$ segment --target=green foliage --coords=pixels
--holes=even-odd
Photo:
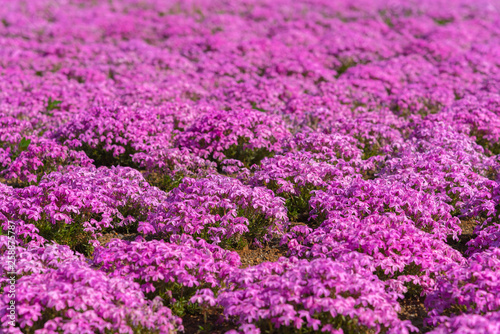
[[[359,141],[360,145],[360,150],[361,148],[363,153],[362,156],[362,160],[366,160],[374,156],[381,155],[381,146],[378,141],[376,141],[359,136],[353,136]],[[369,134],[372,135],[372,133]]]
[[[382,18],[385,23],[391,28],[395,27],[394,26],[394,24],[392,18],[388,12],[387,10],[383,9],[379,11],[379,14]]]
[[[200,306],[196,303],[191,303],[190,298],[194,296],[195,292],[200,289],[209,287],[208,284],[196,287],[187,287],[175,282],[162,280],[151,282],[155,288],[154,292],[145,293],[146,298],[152,300],[158,296],[163,299],[164,305],[170,308],[173,314],[181,317],[187,314],[200,314],[202,310]],[[137,282],[142,285],[148,282],[142,281]]]
[[[80,149],[84,151],[88,157],[94,160],[94,164],[96,167],[107,166],[105,167],[118,166],[125,166],[134,168],[138,169],[138,165],[132,160],[132,154],[137,152],[129,145],[125,145],[125,152],[117,156],[114,155],[113,152],[105,150],[103,143],[99,143],[96,147],[92,147],[84,142]]]
[[[94,250],[93,246],[89,244],[91,237],[91,233],[84,231],[83,224],[77,223],[67,224],[63,222],[58,222],[54,224],[45,219],[35,222],[35,226],[39,229],[39,235],[48,240],[57,242],[56,243],[69,246],[72,250],[88,256],[92,254]]]
[[[473,130],[471,134],[475,136],[476,138],[476,143],[484,148],[489,155],[494,156],[499,155],[500,153],[500,142],[494,143],[493,143],[485,138],[486,134],[482,131],[477,130]]]
[[[196,314],[200,314],[201,312],[201,308],[198,304],[194,303],[192,303],[188,300],[192,297],[192,295],[188,297],[179,297],[173,304],[169,305],[173,313],[174,314],[181,317],[187,314],[195,315]]]
[[[300,195],[297,196],[293,195],[286,198],[285,206],[287,207],[288,216],[291,221],[300,221],[304,222],[308,220],[310,209],[309,201],[312,195],[311,190],[319,190],[314,187],[300,187]]]
[[[235,159],[241,161],[247,168],[255,164],[259,164],[261,160],[267,157],[273,157],[275,153],[270,151],[266,148],[260,148],[251,150],[244,147],[249,144],[249,138],[245,137],[239,137],[237,145],[233,145],[224,151],[223,150],[223,154],[229,159]]]
[[[446,25],[453,22],[455,20],[452,18],[441,18],[437,19],[434,19],[434,22],[438,25],[442,25],[440,26]]]
[[[266,112],[266,110],[259,107],[258,107],[256,102],[252,101],[251,102],[252,109],[263,112]]]
[[[232,250],[241,250],[250,245],[253,239],[250,238],[250,237],[238,235],[230,238],[223,238],[219,244],[218,245],[222,248]],[[213,242],[207,237],[201,237],[204,239],[208,242]]]
[[[285,199],[285,205],[287,209],[287,214],[290,221],[295,222],[308,222],[311,209],[309,202],[312,196],[312,191],[317,190],[322,190],[322,187],[317,187],[310,185],[300,187],[296,187],[297,195],[289,193],[278,193],[279,186],[277,182],[273,180],[269,182],[264,184],[264,186],[273,191],[277,195]],[[290,178],[286,178],[287,181],[293,182],[293,177],[288,177]]]
[[[338,78],[343,74],[350,68],[356,66],[357,64],[353,59],[349,58],[341,60],[341,64],[340,67],[336,69],[337,75],[336,73],[336,78]]]
[[[178,187],[182,181],[184,179],[185,175],[181,173],[177,173],[173,176],[166,174],[157,173],[153,172],[154,173],[148,173],[145,177],[150,185],[155,186],[164,191],[168,192]]]
[[[251,206],[244,208],[239,208],[237,215],[248,219],[249,223],[248,227],[249,231],[245,236],[247,240],[251,242],[252,240],[261,238],[268,233],[268,228],[273,222],[271,219],[266,217],[266,215],[258,211]],[[239,241],[240,246],[235,249],[240,249],[247,245],[243,241]]]
[[[28,148],[31,142],[31,139],[26,139],[24,136],[18,144],[18,151],[21,152],[26,151]]]
[[[45,114],[49,116],[53,116],[52,110],[60,110],[61,108],[62,101],[58,100],[53,100],[52,97],[49,97],[46,108]]]

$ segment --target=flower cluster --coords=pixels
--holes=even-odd
[[[390,180],[403,182],[417,190],[438,195],[442,200],[453,205],[457,213],[466,216],[475,216],[488,209],[492,190],[495,186],[495,182],[490,179],[489,173],[495,162],[483,155],[483,148],[478,145],[468,136],[455,130],[450,126],[442,122],[429,121],[415,128],[408,141],[401,145],[395,146],[390,158],[385,160],[378,177]]]
[[[426,300],[427,305],[431,308],[433,314],[442,314],[446,309],[452,313],[459,314],[463,312],[480,314],[485,312],[500,311],[500,303],[498,297],[500,293],[497,282],[500,266],[500,249],[495,248],[475,255],[468,259],[466,265],[462,266],[452,266],[448,271],[447,275],[443,276],[438,287]]]
[[[99,244],[97,238],[103,230],[117,228],[130,228],[135,229],[138,221],[144,219],[153,208],[159,205],[162,200],[166,198],[166,194],[158,189],[149,185],[138,171],[127,167],[98,168],[92,167],[70,167],[62,172],[53,172],[43,177],[38,185],[18,189],[14,189],[1,185],[6,194],[2,198],[2,220],[3,226],[9,221],[19,221],[25,230],[31,225],[32,232],[37,232],[39,236],[26,232],[31,239],[41,236],[46,239],[69,243],[73,246],[87,247],[90,241],[95,245]]]
[[[164,201],[159,204],[156,209],[152,211],[147,220],[139,223],[138,230],[146,235],[153,234],[186,234],[208,240],[214,243],[237,244],[254,241],[258,244],[262,241],[268,241],[273,237],[283,235],[288,222],[283,200],[274,196],[273,192],[265,188],[259,187],[251,187],[243,184],[237,179],[219,175],[210,175],[205,178],[199,179],[185,178],[178,188],[172,190]]]
[[[112,240],[103,248],[98,248],[94,254],[92,264],[101,270],[110,273],[111,277],[128,277],[141,285],[141,290],[148,296],[160,296],[166,301],[183,311],[184,304],[188,301],[197,290],[204,288],[218,289],[230,272],[240,265],[239,256],[234,252],[227,251],[217,246],[206,243],[204,240],[197,241],[185,235],[175,239],[176,243],[168,243],[161,240],[127,242],[117,239]]]
[[[85,153],[72,150],[67,147],[59,144],[53,140],[47,139],[39,139],[35,137],[30,139],[23,138],[18,145],[18,151],[15,152],[4,161],[5,169],[2,173],[6,179],[14,179],[23,184],[31,184],[38,183],[44,175],[54,171],[61,171],[65,166],[72,165],[87,167],[92,166],[92,160],[87,157]]]
[[[265,186],[286,200],[286,204],[290,220],[304,219],[308,216],[310,209],[309,201],[314,190],[326,189],[329,183],[335,180],[342,180],[345,178],[359,178],[360,176],[352,166],[341,159],[337,160],[336,158],[325,161],[315,159],[316,153],[299,151],[301,152],[291,152],[271,158],[265,158],[261,166],[257,167],[248,182],[254,185]]]
[[[484,328],[484,332],[489,332],[493,330],[500,311],[500,291],[498,285],[500,266],[500,249],[496,248],[471,256],[464,266],[451,266],[447,268],[447,274],[442,276],[436,289],[426,298],[426,305],[431,311],[431,322],[435,325],[440,324],[435,333],[450,333],[454,330],[466,333],[467,331],[471,332],[477,322],[478,328]],[[477,315],[485,315],[483,317]]]
[[[281,142],[291,134],[280,117],[253,110],[239,110],[231,111],[210,112],[202,116],[178,136],[177,143],[180,147],[188,148],[196,154],[205,158],[209,158],[216,161],[220,161],[226,158],[239,160],[248,166],[258,163],[265,157],[281,150]]]
[[[40,331],[48,333],[100,332],[113,331],[125,333],[134,333],[142,328],[153,332],[170,334],[183,329],[179,319],[172,315],[170,310],[162,305],[158,298],[151,302],[145,299],[137,284],[123,278],[111,278],[101,271],[94,270],[79,256],[73,254],[67,246],[48,245],[44,248],[32,247],[25,248],[19,247],[16,254],[22,261],[16,272],[18,277],[16,283],[16,302],[19,313],[17,320],[20,328],[10,327],[7,323],[7,306],[10,300],[7,293],[2,294],[0,301],[1,308],[0,315],[3,325],[2,331],[10,333],[22,333],[22,331]],[[2,235],[1,241],[2,261],[6,251],[6,243]],[[2,278],[1,285],[5,284],[6,279]]]
[[[402,182],[391,182],[381,178],[374,180],[353,179],[341,180],[336,180],[330,183],[327,191],[316,191],[310,201],[315,218],[338,219],[352,217],[364,218],[371,215],[391,213],[401,217],[410,219],[415,226],[439,239],[445,239],[449,235],[456,238],[459,233],[459,219],[451,216],[452,206],[444,202],[436,195],[414,190]]]
[[[327,134],[319,132],[302,133],[302,132],[296,135],[290,142],[288,150],[312,152],[315,160],[335,161],[335,158],[347,161],[354,159],[360,159],[362,155],[362,152],[359,147],[359,143],[355,138],[337,133]]]
[[[447,320],[429,333],[436,334],[445,334],[458,333],[462,334],[485,333],[497,333],[500,329],[500,312],[492,312],[483,315],[469,314],[460,315]]]
[[[352,217],[345,219],[329,219],[313,230],[303,226],[294,227],[288,237],[288,246],[291,253],[302,257],[337,258],[347,253],[355,251],[370,255],[379,277],[385,280],[394,278],[401,283],[409,283],[429,289],[435,285],[435,278],[439,276],[445,265],[463,263],[464,259],[461,254],[442,241],[437,239],[415,227],[412,221],[405,217],[399,217],[393,213],[385,215],[371,215],[363,219]],[[407,290],[407,286],[401,290]]]
[[[58,131],[56,138],[67,146],[84,150],[90,157],[94,159],[96,164],[108,166],[116,164],[127,165],[132,165],[131,157],[134,153],[146,150],[150,144],[150,137],[154,137],[155,144],[167,147],[172,147],[171,143],[175,124],[176,116],[182,119],[181,110],[167,108],[160,110],[145,107],[141,108],[136,106],[124,107],[117,105],[104,105],[96,105],[88,111],[77,114]],[[171,115],[175,111],[177,115]]]
[[[298,330],[307,329],[317,331],[340,332],[344,331],[355,332],[372,330],[377,333],[384,329],[397,333],[407,333],[414,328],[407,322],[399,320],[397,314],[400,307],[396,300],[397,295],[386,292],[385,286],[371,271],[371,259],[356,253],[348,253],[336,262],[330,259],[318,259],[312,261],[282,258],[277,263],[264,263],[254,267],[236,271],[227,280],[227,288],[221,290],[216,297],[207,293],[195,296],[192,300],[199,300],[206,303],[217,303],[224,307],[226,317],[235,316],[238,320],[241,332],[248,333],[260,333],[260,329],[288,328]]]

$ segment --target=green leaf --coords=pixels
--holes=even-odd
[[[62,102],[63,101],[58,100],[54,100],[50,97],[49,97],[46,109],[47,112],[49,112],[53,110],[58,109],[60,110],[60,106]],[[48,114],[51,116],[52,116],[50,113]]]
[[[257,106],[256,102],[252,101],[251,102],[252,109],[263,112],[266,112],[266,110],[258,107]]]
[[[441,18],[439,19],[434,19],[434,22],[438,25],[445,25],[454,21],[453,18]]]
[[[31,139],[26,139],[24,136],[19,143],[18,146],[18,147],[20,151],[24,151],[27,150],[31,142]]]

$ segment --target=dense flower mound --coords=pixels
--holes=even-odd
[[[362,157],[366,159],[377,155],[386,153],[390,148],[391,144],[398,143],[402,143],[408,127],[411,123],[405,119],[399,118],[387,108],[378,109],[375,111],[362,106],[354,107],[355,111],[348,109],[344,104],[338,105],[336,98],[332,101],[329,99],[321,102],[320,106],[317,106],[314,100],[309,104],[301,107],[307,111],[297,114],[293,114],[294,123],[298,123],[300,128],[311,129],[331,134],[339,134],[355,138],[360,143],[356,146],[362,147]],[[352,102],[353,105],[357,105],[357,100]],[[333,94],[328,91],[324,94]],[[309,97],[303,97],[307,101]],[[349,139],[348,142],[353,141]]]
[[[98,245],[97,237],[106,229],[121,228],[129,228],[136,229],[137,221],[144,219],[152,208],[158,206],[161,201],[166,198],[166,194],[158,189],[150,186],[139,172],[127,167],[97,168],[93,167],[70,167],[62,172],[54,172],[43,177],[38,185],[17,189],[12,189],[2,185],[2,191],[6,192],[2,199],[2,221],[5,229],[9,221],[15,221],[20,224],[18,233],[22,232],[32,239],[44,238],[69,243],[73,246],[87,247],[89,242]]]
[[[337,133],[330,134],[318,132],[307,132],[305,133],[299,133],[290,141],[288,149],[295,151],[305,151],[313,153],[314,159],[327,161],[339,159],[342,159],[346,161],[360,159],[362,155],[362,152],[359,147],[360,143],[355,138]]]
[[[35,137],[28,137],[21,140],[18,145],[17,150],[13,152],[2,161],[5,169],[2,173],[6,179],[13,179],[18,181],[18,183],[29,185],[40,181],[43,176],[53,171],[61,171],[64,166],[73,165],[87,167],[92,166],[92,160],[87,157],[85,153],[73,150],[59,144],[53,140]]]
[[[497,183],[492,180],[495,176],[496,162],[484,155],[484,150],[465,134],[458,132],[442,122],[428,122],[417,127],[407,142],[401,145],[394,146],[394,150],[389,159],[382,162],[379,177],[388,180],[402,182],[416,190],[436,195],[443,201],[452,205],[454,213],[461,217],[476,217],[480,215],[486,216],[491,213],[492,203],[492,192]]]
[[[43,273],[50,269],[56,269],[61,265],[73,262],[85,262],[85,258],[81,254],[73,252],[67,245],[59,245],[55,243],[51,244],[47,244],[41,247],[32,242],[24,245],[14,244],[15,248],[11,239],[4,235],[0,236],[1,254],[3,262],[1,284],[8,282],[8,272],[14,272],[19,275],[26,275]],[[16,254],[18,261],[16,264],[8,261],[10,255]]]
[[[252,187],[245,185],[237,179],[219,175],[210,175],[205,178],[199,179],[185,178],[178,188],[172,190],[168,195],[148,217],[147,221],[140,222],[138,230],[146,235],[151,234],[155,235],[186,234],[204,239],[217,244],[230,245],[237,245],[241,243],[268,241],[274,237],[282,236],[288,223],[284,201],[274,195],[272,191],[262,187]]]
[[[402,283],[410,283],[421,286],[427,290],[433,287],[436,279],[446,264],[461,264],[464,260],[461,254],[445,243],[420,230],[406,217],[400,217],[394,214],[378,215],[374,214],[362,219],[352,217],[346,218],[330,219],[314,230],[302,226],[294,227],[289,236],[288,246],[292,254],[304,257],[336,258],[354,251],[360,252],[372,256],[373,265],[377,268],[377,274],[384,279],[395,278]]]
[[[168,118],[154,110],[148,109],[134,110],[138,108],[126,108],[118,106],[103,106],[95,107],[85,112],[78,114],[61,129],[57,135],[61,142],[71,147],[80,148],[102,165],[109,165],[113,163],[112,159],[117,159],[122,163],[132,162],[121,160],[130,159],[130,155],[140,150],[146,143],[148,136],[156,136],[157,141],[162,141],[164,145],[171,146],[170,141],[173,129],[173,119]],[[156,120],[156,124],[151,122],[152,118]]]
[[[226,158],[239,160],[248,166],[258,163],[265,157],[281,150],[281,142],[291,134],[280,117],[253,110],[236,110],[234,111],[227,111],[209,112],[196,121],[178,136],[177,141],[178,146],[188,148],[198,155],[211,160],[219,161]]]
[[[496,248],[471,256],[465,266],[454,266],[447,268],[448,274],[439,280],[435,291],[429,295],[426,301],[426,305],[431,311],[431,320],[433,324],[440,324],[435,333],[470,332],[476,326],[485,333],[494,333],[497,327],[500,308],[499,298],[500,292],[498,284],[500,269],[500,249]],[[477,315],[484,315],[483,318]]]
[[[448,121],[452,120],[451,124],[457,128],[464,128],[468,133],[476,138],[477,142],[485,148],[489,154],[500,154],[499,148],[500,134],[499,130],[500,114],[500,94],[487,92],[474,95],[468,95],[452,104],[447,108],[443,112],[439,117]]]
[[[109,166],[114,164],[129,165],[142,162],[141,157],[145,158],[159,148],[174,148],[174,136],[178,129],[182,129],[191,123],[196,114],[189,105],[181,105],[173,103],[167,104],[161,108],[157,107],[137,106],[124,107],[117,104],[103,104],[95,106],[87,111],[77,114],[56,133],[55,137],[70,147],[83,150],[94,159],[96,164]],[[145,153],[137,156],[136,153]]]
[[[315,153],[305,152],[291,152],[284,155],[277,156],[264,160],[263,166],[256,168],[249,182],[256,185],[264,185],[279,194],[285,194],[298,196],[303,192],[309,193],[312,189],[325,189],[331,181],[337,179],[342,179],[346,176],[356,176],[356,170],[344,161],[336,159],[331,159],[328,161],[315,161]]]
[[[352,163],[348,163],[342,159],[338,159],[330,155],[334,153],[334,146],[324,151],[319,144],[317,149],[321,150],[321,153],[312,150],[304,151],[290,152],[270,158],[265,158],[261,166],[255,167],[252,174],[248,179],[248,183],[257,186],[265,186],[271,190],[277,195],[285,199],[285,203],[288,210],[288,215],[291,220],[307,220],[311,209],[309,202],[314,190],[325,190],[333,180],[342,180],[346,178],[358,178],[362,176],[358,173],[360,168],[353,167]],[[368,166],[366,163],[362,166]]]
[[[428,297],[426,302],[432,310],[433,314],[441,314],[447,310],[453,313],[459,314],[463,312],[479,314],[486,312],[496,311],[500,310],[498,279],[500,264],[500,249],[495,248],[472,256],[467,262],[466,266],[452,266],[447,275],[442,277],[435,292]]]
[[[225,316],[236,316],[240,324],[240,331],[247,333],[261,333],[261,330],[273,330],[273,328],[287,328],[306,331],[342,333],[342,330],[350,332],[378,332],[390,328],[389,332],[407,333],[414,328],[409,323],[398,319],[399,305],[396,300],[397,295],[386,292],[384,284],[373,273],[370,258],[356,253],[348,253],[338,261],[327,259],[318,259],[311,262],[294,258],[287,259],[283,258],[275,263],[264,263],[254,267],[240,270],[232,274],[227,281],[228,287],[221,290],[215,298],[206,293],[192,298],[207,303],[217,303],[224,307]]]
[[[500,244],[500,185],[497,181],[492,191],[488,194],[489,196],[482,200],[474,209],[474,210],[481,222],[475,227],[474,234],[475,238],[471,240],[467,243],[468,247],[468,253],[475,253],[485,251],[485,250],[498,248]]]
[[[310,203],[313,208],[314,217],[320,221],[324,218],[329,219],[339,219],[351,217],[363,218],[375,214],[392,213],[403,218],[408,218],[417,227],[423,231],[432,234],[435,238],[443,240],[449,235],[457,237],[459,220],[451,215],[453,207],[443,201],[436,195],[414,190],[402,182],[391,182],[383,179],[365,180],[358,178],[354,179],[336,180],[331,182],[326,191],[315,191]]]
[[[2,229],[2,235],[15,236],[12,234],[15,233],[16,238],[12,238],[16,241],[16,244],[20,243],[31,242],[41,245],[47,240],[39,235],[39,230],[32,222],[24,220],[20,213],[23,206],[23,200],[17,196],[17,192],[16,189],[2,183],[0,186],[0,221]],[[9,229],[12,233],[9,235]]]
[[[197,241],[185,235],[176,239],[177,243],[167,243],[162,240],[142,241],[129,242],[116,239],[107,244],[104,248],[98,248],[94,254],[93,265],[104,271],[109,272],[112,277],[126,277],[132,279],[141,285],[141,290],[148,295],[160,295],[163,299],[180,308],[191,298],[195,291],[204,288],[218,289],[230,272],[240,265],[239,256],[234,252],[227,251],[217,246],[209,244],[203,240]]]
[[[479,225],[475,231],[476,237],[468,242],[468,253],[474,253],[490,249],[491,248],[500,248],[500,225],[497,223],[486,227],[482,229]]]
[[[21,263],[16,270],[16,304],[19,311],[17,319],[20,328],[2,326],[7,333],[33,332],[58,333],[91,332],[104,333],[110,331],[125,333],[135,333],[146,330],[152,333],[174,333],[178,330],[182,330],[179,319],[172,315],[170,310],[162,305],[160,300],[147,301],[137,284],[123,278],[111,278],[104,273],[90,268],[81,256],[75,255],[68,247],[54,244],[43,247],[16,248],[17,256]],[[0,315],[3,324],[7,324],[9,299],[6,288],[0,300],[1,308]],[[7,263],[8,245],[5,237],[1,236],[2,263]],[[3,289],[9,282],[6,274],[12,269],[3,267],[1,284]]]
[[[422,332],[448,333],[499,332],[496,283],[500,228],[500,6],[497,0],[112,0],[0,0],[0,233],[2,256],[16,273],[16,284],[1,280],[2,288],[16,287],[16,318],[7,329],[6,313],[2,313],[2,331],[41,333],[78,331],[113,333],[180,332],[183,324],[187,332],[312,333],[404,332],[413,330],[407,319]],[[11,303],[4,290],[1,304]]]

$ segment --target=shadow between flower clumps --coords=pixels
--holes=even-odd
[[[285,257],[288,251],[287,246],[280,246],[277,241],[273,241],[264,247],[260,248],[255,246],[246,247],[241,250],[236,250],[240,257],[241,263],[241,268],[245,268],[250,266],[254,266],[264,262],[276,262],[281,257]]]
[[[225,333],[230,330],[239,328],[238,326],[231,323],[225,320],[222,311],[218,310],[210,310],[205,319],[203,315],[199,314],[187,314],[183,317],[182,317],[184,329],[184,333],[201,334],[221,334]]]
[[[410,320],[413,325],[418,328],[420,333],[424,333],[429,332],[433,328],[425,325],[425,320],[428,316],[427,311],[424,305],[425,298],[418,295],[413,294],[404,297],[406,298],[400,301],[401,310],[398,317],[402,320]]]

